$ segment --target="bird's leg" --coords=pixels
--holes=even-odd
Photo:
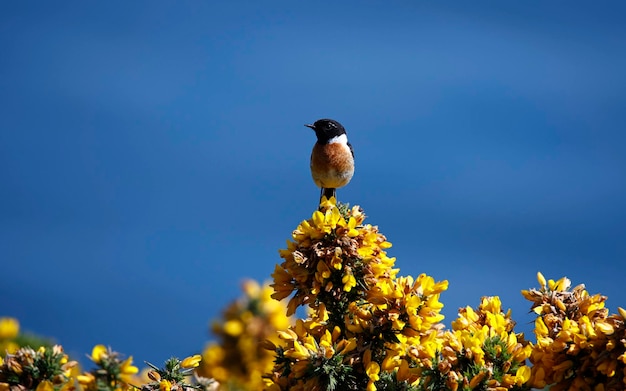
[[[323,196],[327,196],[326,197],[329,201],[331,197],[335,197],[336,199],[336,189],[334,188],[323,188]]]

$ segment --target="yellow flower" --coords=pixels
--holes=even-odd
[[[515,382],[517,386],[520,386],[526,383],[530,379],[531,373],[531,368],[525,365],[521,366],[520,366],[516,372],[515,377],[516,378]]]
[[[254,298],[260,295],[261,291],[261,287],[257,281],[253,280],[245,280],[242,285],[242,289],[248,298]]]
[[[380,367],[378,363],[374,361],[372,361],[367,365],[366,370],[366,372],[371,381],[378,381],[379,379]]]
[[[553,280],[549,280],[548,283],[550,290],[555,291],[565,291],[569,289],[571,285],[571,281],[566,277],[564,277],[555,282]]]
[[[132,375],[138,373],[138,369],[137,367],[132,365],[132,356],[129,356],[120,366],[120,371],[122,375]]]
[[[350,292],[352,288],[354,288],[355,287],[357,283],[355,278],[353,274],[349,273],[351,274],[346,274],[342,277],[342,281],[344,285],[342,289],[346,292]]]
[[[80,385],[88,387],[89,385],[94,384],[95,384],[95,380],[96,380],[93,374],[89,373],[84,373],[84,374],[76,376],[76,379]]]
[[[0,339],[12,339],[18,336],[19,332],[19,323],[17,319],[8,317],[0,318]]]
[[[474,376],[471,380],[469,384],[470,389],[474,389],[485,377],[487,374],[487,372],[483,371]]]
[[[605,322],[600,321],[595,324],[596,329],[606,335],[612,335],[615,331],[614,327],[612,325]]]
[[[181,367],[184,368],[193,368],[198,367],[201,360],[202,360],[202,356],[200,355],[193,355],[195,356],[190,356],[184,359],[181,363]]]
[[[537,279],[539,283],[542,290],[545,290],[547,283],[545,278],[541,272],[537,272]]]
[[[336,206],[336,198],[331,196],[329,200],[326,196],[323,196],[320,203],[320,208],[321,210],[325,210],[330,208]]]
[[[271,295],[272,299],[281,300],[287,297],[292,293],[295,288],[292,278],[291,274],[289,272],[278,265],[275,265],[274,273],[271,275],[275,282],[271,285],[274,289],[274,293]]]
[[[535,333],[536,333],[538,337],[543,336],[547,336],[548,334],[548,329],[542,317],[537,317],[535,321]]]
[[[11,354],[15,354],[20,348],[20,346],[16,343],[12,341],[6,341],[8,342],[3,342],[0,346],[4,352]]]
[[[159,386],[159,390],[162,391],[171,391],[171,387],[172,385],[170,381],[164,379],[160,381]]]
[[[342,340],[337,346],[339,350],[339,354],[344,355],[354,350],[357,346],[357,342],[355,338],[352,338],[348,340]],[[346,343],[341,343],[344,342]]]
[[[241,321],[237,319],[232,319],[234,320],[229,320],[224,323],[223,329],[225,333],[231,336],[235,337],[241,335],[244,330],[244,326]]]
[[[91,357],[90,357],[95,363],[99,363],[103,360],[102,359],[107,357],[108,353],[108,349],[103,345],[100,344],[95,346],[92,350]]]
[[[44,380],[37,386],[35,391],[55,391],[53,384],[49,381],[48,380]]]
[[[297,341],[293,341],[293,350],[291,351],[286,352],[285,355],[294,359],[299,360],[305,360],[309,358],[310,358],[310,352],[305,348]]]

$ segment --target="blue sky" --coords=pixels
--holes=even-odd
[[[335,2],[68,1],[64,2],[5,2],[0,5],[0,230],[0,314],[18,317],[26,330],[55,337],[69,351],[81,356],[99,342],[151,363],[199,351],[209,338],[208,325],[227,302],[237,297],[243,278],[268,279],[292,230],[315,210],[318,193],[310,177],[308,161],[315,134],[302,125],[328,116],[342,122],[355,149],[357,168],[352,182],[338,193],[340,200],[362,206],[369,218],[391,240],[401,276],[425,273],[450,281],[450,290],[442,295],[448,325],[459,306],[477,305],[482,295],[500,295],[523,331],[530,331],[528,305],[518,291],[534,286],[538,269],[550,278],[567,277],[609,297],[609,308],[626,307],[623,285],[626,254],[626,120],[626,28],[623,2],[449,2],[383,1]]]

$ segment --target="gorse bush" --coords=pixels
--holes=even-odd
[[[477,308],[462,308],[450,331],[443,327],[439,294],[447,288],[447,281],[435,282],[431,276],[402,277],[394,267],[395,259],[387,257],[386,250],[392,246],[376,227],[364,223],[365,217],[360,207],[349,208],[324,199],[319,210],[295,229],[286,249],[280,251],[283,262],[274,269],[274,299],[288,299],[288,313],[292,315],[299,306],[308,306],[311,314],[280,334],[282,342],[271,347],[276,353],[275,367],[265,378],[267,390],[522,390],[549,386],[553,390],[626,390],[626,311],[620,308],[618,314],[610,315],[604,304],[606,297],[588,294],[582,285],[572,289],[567,278],[546,281],[542,274],[538,273],[540,288],[522,292],[537,316],[535,327],[536,343],[528,342],[521,333],[516,333],[510,310],[504,313],[499,297],[484,297]]]
[[[213,323],[212,331],[217,340],[208,344],[202,353],[202,361],[196,372],[202,376],[215,379],[221,384],[222,389],[235,390],[259,390],[263,388],[263,375],[272,369],[275,355],[264,347],[266,343],[275,343],[279,342],[278,331],[287,329],[294,321],[286,315],[286,306],[271,298],[272,290],[267,284],[260,286],[256,281],[248,280],[243,283],[244,296],[227,306],[223,313],[223,318]]]
[[[533,343],[516,331],[511,311],[504,309],[498,296],[477,299],[477,306],[461,308],[448,329],[442,322],[440,294],[448,288],[448,281],[436,281],[425,273],[416,277],[402,276],[387,251],[392,245],[376,227],[365,223],[365,213],[358,207],[348,207],[324,198],[318,211],[298,225],[280,256],[284,260],[274,268],[271,284],[262,286],[252,281],[244,282],[244,296],[227,306],[212,328],[215,338],[200,354],[183,359],[171,358],[161,367],[151,365],[141,373],[131,360],[103,345],[96,345],[90,356],[95,368],[81,372],[58,345],[54,346],[22,337],[16,319],[0,318],[0,346],[4,353],[0,361],[0,390],[154,390],[167,391],[190,390],[346,391],[355,390],[413,391],[464,390],[497,391],[538,389],[599,391],[626,390],[626,311],[621,308],[613,315],[605,306],[606,296],[589,294],[582,284],[572,288],[569,279],[547,280],[538,272],[539,288],[521,291],[536,316]],[[294,317],[299,307],[307,309],[304,318]]]

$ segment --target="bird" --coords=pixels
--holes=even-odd
[[[310,161],[310,167],[313,180],[317,186],[321,188],[320,199],[320,204],[324,195],[328,200],[332,197],[336,197],[336,189],[344,186],[348,184],[352,178],[354,173],[354,154],[352,146],[348,141],[346,130],[339,122],[331,119],[320,119],[311,124],[305,124],[305,126],[314,130],[317,138],[317,141],[312,150]]]

